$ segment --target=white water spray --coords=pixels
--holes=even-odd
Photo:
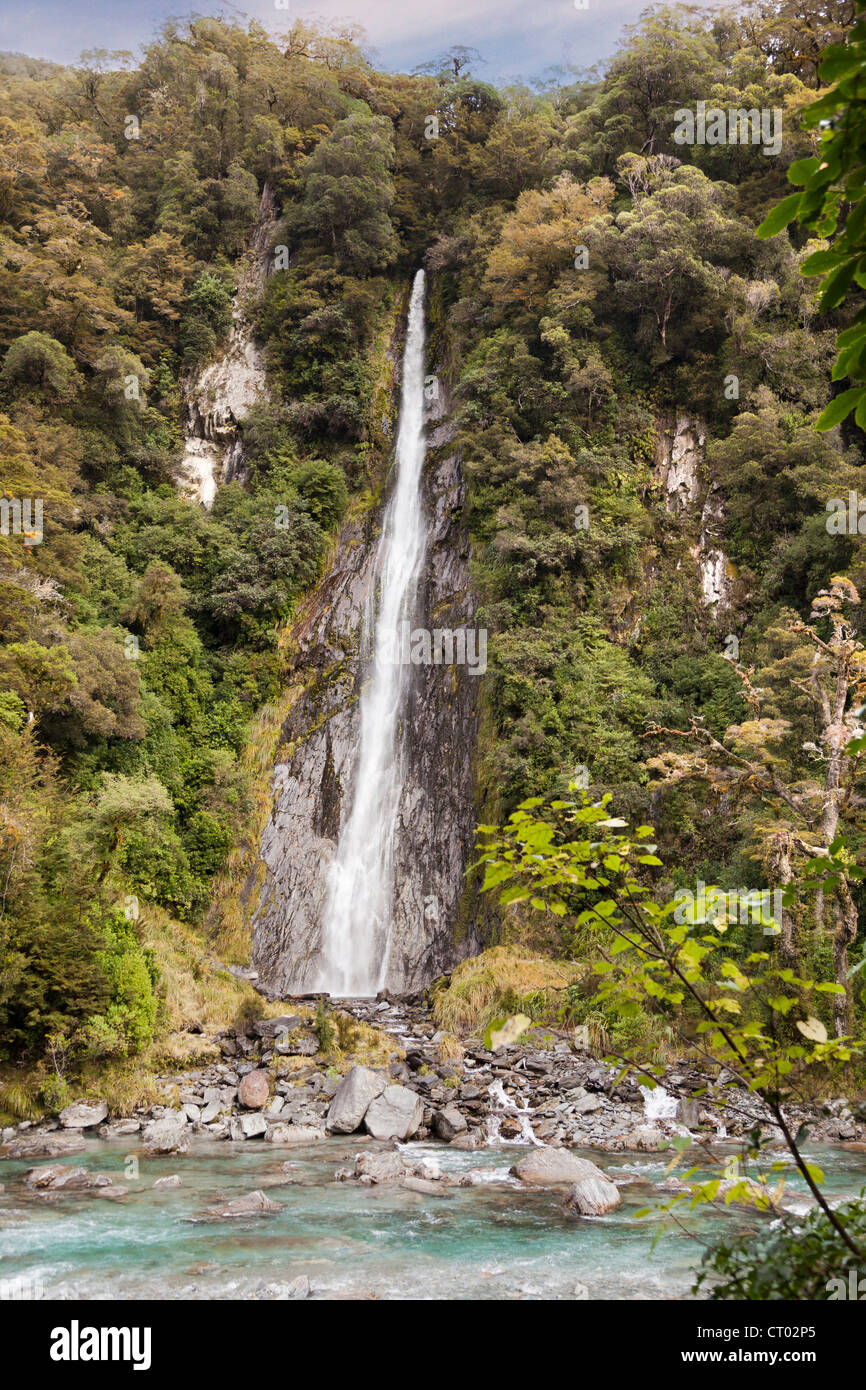
[[[382,988],[388,968],[393,890],[393,848],[405,771],[405,749],[397,734],[405,711],[410,668],[393,660],[394,635],[402,621],[410,621],[426,549],[426,529],[421,503],[420,486],[424,456],[424,272],[419,270],[413,284],[405,343],[394,491],[386,511],[377,554],[378,612],[374,597],[365,616],[364,638],[373,633],[373,665],[360,699],[360,745],[351,811],[344,826],[330,874],[317,988],[338,996],[370,996]]]
[[[640,1086],[639,1089],[643,1097],[645,1119],[650,1122],[659,1120],[672,1119],[676,1117],[678,1105],[677,1098],[666,1091],[660,1084],[653,1088]]]

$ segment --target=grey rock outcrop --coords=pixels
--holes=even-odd
[[[108,1106],[103,1100],[93,1103],[78,1103],[67,1106],[60,1112],[59,1119],[62,1126],[69,1129],[84,1129],[93,1127],[102,1123],[108,1115]]]
[[[359,1128],[372,1102],[385,1091],[386,1083],[385,1078],[368,1068],[356,1065],[349,1071],[340,1084],[331,1102],[327,1116],[327,1129],[334,1133],[351,1133]]]
[[[282,727],[273,775],[273,808],[259,847],[265,878],[254,901],[252,961],[261,990],[275,998],[315,988],[330,868],[351,804],[359,738],[359,693],[367,676],[371,652],[361,649],[365,614],[375,595],[378,513],[345,525],[330,572],[307,601],[294,630],[294,666],[290,676],[298,690]],[[392,929],[384,987],[397,993],[418,989],[478,947],[471,931],[456,945],[455,929],[465,888],[464,873],[474,842],[473,759],[477,730],[478,677],[465,664],[413,665],[402,734],[407,767],[393,848]],[[470,583],[468,534],[460,519],[465,494],[460,455],[443,447],[426,459],[423,487],[429,525],[426,558],[412,627],[457,630],[472,626],[477,602]],[[447,445],[451,432],[448,423],[440,423],[433,444]],[[251,873],[247,893],[252,894],[258,877]]]
[[[403,1141],[413,1136],[422,1123],[424,1110],[423,1103],[414,1092],[405,1087],[393,1085],[387,1087],[370,1105],[365,1114],[364,1123],[368,1133],[374,1138],[381,1140],[395,1139]]]
[[[574,1185],[590,1180],[608,1181],[601,1169],[590,1161],[579,1157],[566,1149],[559,1149],[545,1146],[534,1149],[509,1170],[516,1177],[529,1186],[543,1186]]]

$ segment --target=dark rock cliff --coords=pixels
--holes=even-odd
[[[330,865],[351,804],[359,734],[359,698],[371,653],[362,649],[365,614],[374,597],[377,532],[380,509],[343,528],[333,565],[306,605],[294,633],[293,674],[299,689],[282,727],[273,781],[274,804],[259,849],[266,872],[253,918],[252,966],[259,972],[259,987],[275,996],[307,990],[314,980]],[[386,988],[395,992],[415,991],[479,946],[470,929],[458,943],[456,925],[474,838],[473,765],[478,719],[478,676],[466,665],[413,666],[402,737],[407,769],[395,841],[393,924]],[[444,401],[437,417],[428,420],[428,452],[422,485],[430,532],[414,627],[457,629],[471,624],[476,606],[469,575],[470,539],[461,519],[465,488]]]

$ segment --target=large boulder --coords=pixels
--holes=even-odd
[[[32,1189],[71,1190],[82,1189],[110,1184],[111,1179],[106,1176],[93,1174],[86,1167],[60,1164],[45,1164],[28,1170],[24,1179],[25,1186]]]
[[[257,1190],[240,1198],[230,1201],[223,1206],[207,1208],[207,1212],[209,1216],[225,1219],[238,1218],[276,1214],[283,1209],[280,1204],[272,1201],[261,1190]]]
[[[347,1074],[339,1085],[328,1110],[327,1121],[328,1130],[335,1133],[351,1133],[359,1128],[372,1102],[383,1093],[386,1087],[386,1080],[380,1074],[362,1066],[355,1066]]]
[[[602,1171],[590,1161],[579,1157],[568,1150],[544,1146],[533,1149],[519,1162],[510,1169],[511,1173],[527,1185],[540,1187],[566,1185],[571,1186],[589,1180],[608,1181]]]
[[[36,1157],[58,1157],[85,1151],[86,1145],[80,1132],[64,1134],[58,1133],[28,1136],[16,1139],[9,1144],[6,1156],[11,1159],[18,1159]]]
[[[303,1020],[298,1016],[282,1016],[275,1018],[258,1020],[252,1026],[252,1030],[259,1038],[268,1039],[274,1039],[286,1033],[299,1026]]]
[[[238,1122],[245,1139],[257,1138],[267,1133],[268,1123],[264,1116],[254,1111],[240,1116]]]
[[[248,1109],[261,1110],[267,1103],[269,1098],[270,1084],[270,1078],[267,1071],[260,1069],[256,1069],[243,1076],[240,1082],[238,1090],[238,1102]]]
[[[468,1127],[466,1119],[456,1106],[451,1105],[443,1108],[436,1112],[433,1119],[433,1128],[436,1136],[448,1143],[460,1134],[467,1132]]]
[[[150,1122],[146,1125],[142,1136],[145,1149],[150,1153],[162,1153],[185,1154],[189,1148],[189,1133],[186,1117],[181,1111]]]
[[[301,1146],[324,1139],[326,1134],[316,1127],[279,1122],[269,1125],[265,1137],[268,1142],[276,1144]]]
[[[621,1197],[618,1189],[614,1183],[603,1177],[598,1178],[592,1177],[578,1182],[570,1191],[566,1198],[566,1210],[571,1213],[583,1216],[599,1216],[613,1210],[620,1205]]]
[[[91,1104],[85,1103],[78,1103],[67,1106],[60,1112],[59,1118],[62,1126],[69,1129],[84,1129],[93,1127],[102,1123],[108,1115],[108,1106],[103,1100]]]
[[[414,1135],[423,1121],[424,1107],[420,1098],[406,1087],[391,1084],[369,1105],[364,1118],[365,1129],[373,1137],[380,1140],[395,1139],[403,1141]]]
[[[355,1161],[354,1177],[368,1183],[375,1184],[402,1181],[410,1172],[400,1154],[395,1150],[382,1152],[357,1154]]]

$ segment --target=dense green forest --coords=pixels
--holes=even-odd
[[[230,851],[248,836],[257,795],[249,742],[283,687],[286,629],[300,599],[323,572],[340,520],[379,497],[392,446],[382,423],[383,342],[418,264],[430,273],[431,348],[448,382],[466,475],[475,580],[491,645],[478,760],[479,820],[502,820],[527,796],[562,796],[579,768],[593,794],[611,793],[616,814],[658,826],[664,890],[703,882],[741,889],[789,886],[780,949],[820,978],[845,982],[845,1005],[825,1007],[838,1032],[862,1030],[858,861],[864,834],[861,754],[844,751],[866,690],[860,635],[866,563],[858,530],[828,528],[827,503],[859,489],[864,435],[852,418],[823,433],[814,424],[841,385],[830,380],[835,338],[859,310],[858,290],[824,314],[801,263],[824,243],[797,226],[760,240],[755,229],[790,189],[788,167],[815,154],[817,134],[799,119],[819,91],[818,54],[854,21],[852,4],[760,0],[737,11],[654,8],[628,33],[606,70],[498,91],[477,76],[472,54],[457,49],[410,76],[375,71],[356,35],[294,27],[288,39],[206,17],[166,26],[138,62],[95,51],[70,68],[0,56],[0,452],[4,497],[44,501],[40,532],[0,535],[0,849],[0,1034],[5,1064],[74,1055],[83,1063],[142,1055],[168,1023],[239,1005],[230,983],[208,995],[209,903]],[[226,344],[238,267],[266,184],[277,201],[273,269],[253,315],[266,360],[270,394],[242,422],[247,478],[221,487],[209,512],[177,493],[185,381]],[[678,143],[676,113],[697,103],[779,113],[780,144]],[[675,504],[656,463],[681,427],[704,438],[716,511]],[[813,852],[833,846],[835,878],[825,886],[805,872]],[[708,598],[700,563],[714,547],[721,594]]]

